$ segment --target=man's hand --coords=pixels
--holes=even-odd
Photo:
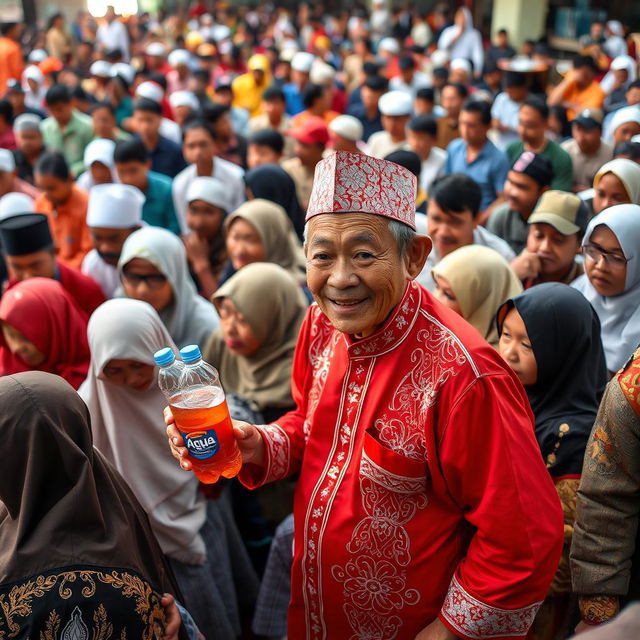
[[[587,624],[583,621],[582,621],[576,626],[575,630],[575,634],[578,635],[585,632],[595,628],[593,625],[589,625]]]
[[[457,640],[458,637],[454,634],[438,619],[436,619],[419,633],[414,640]]]
[[[233,420],[233,434],[237,441],[238,446],[242,454],[243,464],[253,464],[263,466],[265,452],[263,439],[256,427],[247,423]],[[192,470],[192,464],[188,457],[188,453],[183,440],[175,424],[175,419],[169,406],[164,409],[164,416],[167,427],[167,434],[172,455],[177,459],[184,470]]]
[[[165,617],[165,630],[163,640],[178,640],[178,636],[181,624],[181,618],[180,613],[176,604],[175,599],[171,594],[165,593],[161,599],[161,603],[164,609]]]
[[[524,280],[538,277],[541,267],[540,260],[537,254],[530,252],[525,249],[522,253],[512,260],[511,267],[520,280]]]

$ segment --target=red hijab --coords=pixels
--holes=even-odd
[[[24,335],[47,359],[36,369],[61,376],[77,389],[86,378],[90,361],[90,354],[87,338],[87,321],[75,302],[57,281],[47,278],[32,278],[18,283],[6,292],[0,301],[0,319]],[[25,363],[18,355],[14,355],[7,346],[4,336],[0,330],[0,375],[9,375],[34,369]]]

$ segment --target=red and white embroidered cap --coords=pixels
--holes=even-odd
[[[370,213],[398,221],[416,230],[415,219],[415,210],[417,179],[411,172],[395,163],[362,154],[338,151],[319,162],[316,166],[313,187],[306,215],[306,221],[317,215],[331,213]]]

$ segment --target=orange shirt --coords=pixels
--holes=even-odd
[[[92,247],[91,241],[86,221],[88,195],[74,184],[69,199],[56,208],[44,194],[40,195],[34,203],[34,211],[48,215],[49,223],[55,246],[58,259],[65,264],[79,270],[84,257]]]
[[[6,86],[7,80],[12,79],[20,80],[24,69],[24,59],[19,45],[14,40],[4,37],[0,37],[0,87],[4,93]]]
[[[291,121],[292,128],[298,128],[303,125],[306,120],[311,117],[317,117],[308,110],[305,110],[292,118]],[[324,112],[322,117],[327,125],[334,119],[340,115],[339,113],[331,110]]]
[[[579,89],[576,83],[572,81],[565,91],[563,101],[576,104],[578,105],[577,113],[584,109],[589,108],[596,108],[601,109],[605,98],[605,94],[603,90],[597,82],[593,81],[590,85],[583,89]],[[567,113],[569,120],[574,119],[577,115],[576,111],[568,108]]]

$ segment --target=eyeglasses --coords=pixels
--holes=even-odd
[[[143,281],[149,289],[159,289],[167,282],[168,278],[163,274],[153,274],[143,275],[123,270],[122,275],[122,279],[132,286],[138,287]]]
[[[583,247],[583,251],[586,257],[593,262],[597,262],[602,258],[603,258],[607,266],[614,270],[622,270],[630,260],[620,255],[606,251],[591,244],[588,244]]]

